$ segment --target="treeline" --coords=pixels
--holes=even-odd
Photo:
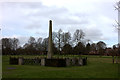
[[[90,43],[90,42],[89,38],[88,40],[83,39],[85,38],[85,34],[82,29],[78,30],[78,29],[74,32],[73,37],[71,37],[71,33],[69,32],[64,32],[60,29],[59,28],[58,32],[53,32],[52,38],[53,44],[53,52],[54,54],[58,54],[62,55],[62,54],[66,55],[67,54],[80,55],[84,54],[82,55],[88,55],[92,54],[97,55],[104,55],[104,53],[106,52],[107,46],[106,48],[106,43],[102,41],[100,41],[96,43]],[[26,43],[22,46],[20,46],[20,42],[19,39],[15,38],[2,38],[2,51],[3,55],[46,55],[48,51],[48,38],[46,38],[42,39],[41,37],[36,40],[34,37],[30,37],[27,43]],[[112,51],[113,50],[118,48],[118,45],[113,45]]]

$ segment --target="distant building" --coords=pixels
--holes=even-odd
[[[89,55],[99,55],[97,50],[95,51],[91,51],[90,50]]]
[[[109,56],[112,55],[111,50],[112,52],[112,48],[106,48],[106,50],[104,54],[105,56]]]
[[[112,56],[113,54],[112,52],[115,51],[111,48],[106,48],[106,50],[104,54],[106,56]],[[116,53],[118,53],[118,48],[115,49]],[[115,55],[120,55],[118,54],[114,54]]]

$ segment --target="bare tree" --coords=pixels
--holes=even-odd
[[[29,44],[32,44],[36,42],[34,37],[30,37],[28,41]]]
[[[106,45],[103,41],[99,41],[97,44],[97,49],[101,57],[103,55],[105,51]]]
[[[43,51],[47,52],[48,50],[48,38],[45,38],[42,43]]]
[[[2,44],[3,54],[5,49],[5,54],[10,54],[14,52],[14,50],[16,50],[17,49],[19,44],[19,40],[16,38],[3,38],[2,40]]]
[[[67,32],[62,34],[62,39],[63,45],[68,44],[69,44],[71,39],[71,35],[70,32]]]
[[[115,26],[118,30],[118,44],[120,44],[120,1],[116,3],[115,10],[118,10],[118,23],[116,20],[117,26]],[[116,54],[116,64],[118,60],[118,56]]]
[[[36,49],[41,51],[42,47],[42,38],[41,37],[39,38],[38,39],[36,43]]]
[[[42,37],[38,38],[37,43],[40,44],[42,43],[42,38],[40,38]]]
[[[62,32],[63,34],[62,29],[58,29],[60,30],[58,31],[56,37],[57,39],[58,49],[61,50],[62,38]]]
[[[34,37],[30,37],[28,41],[29,47],[31,49],[36,49],[36,41]]]
[[[97,47],[98,46],[94,43],[91,44],[91,49],[92,51],[96,51]]]
[[[30,44],[26,43],[23,45],[23,49],[27,48],[29,45]]]
[[[11,38],[2,38],[2,53],[5,54],[11,54],[11,50],[12,46]]]
[[[90,51],[96,54],[97,50],[97,44],[96,43],[92,43],[91,46]]]
[[[56,44],[57,46],[57,32],[52,32],[52,40],[55,46]]]
[[[19,44],[19,40],[17,38],[13,38],[12,41],[12,49],[15,50],[17,49]]]
[[[11,39],[9,38],[2,38],[2,48],[4,49],[13,47],[12,46]]]
[[[81,43],[82,38],[83,40],[85,36],[85,33],[82,31],[84,30],[79,29],[81,30],[77,29],[74,33],[73,37],[73,41],[75,41],[77,45],[80,41]]]

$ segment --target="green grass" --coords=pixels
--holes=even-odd
[[[112,64],[112,57],[110,56],[105,56],[101,57],[97,56],[88,56],[87,54],[88,60],[88,64],[84,66],[79,66],[63,67],[50,67],[35,65],[9,65],[9,56],[3,56],[3,62],[2,60],[3,64],[2,68],[3,70],[3,76],[1,77],[6,78],[118,78],[118,64]],[[33,58],[37,56],[26,55],[24,57],[22,54],[23,57],[28,58]],[[64,56],[65,57],[73,57],[72,55],[67,55],[69,56]],[[74,55],[74,57],[79,57],[80,56]],[[14,68],[12,69],[7,69],[9,68]],[[57,57],[58,57],[58,55],[54,56]],[[60,56],[60,57],[64,57],[62,56]],[[44,57],[46,56],[41,56]],[[17,55],[16,57],[18,57]]]

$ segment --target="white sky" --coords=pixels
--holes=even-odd
[[[0,7],[1,12],[0,13],[0,28],[2,25],[2,36],[5,37],[16,37],[20,39],[21,44],[25,43],[28,39],[30,36],[37,37],[42,37],[44,38],[48,36],[48,22],[50,19],[53,20],[53,31],[57,31],[61,28],[64,32],[68,31],[72,34],[74,33],[76,29],[81,29],[86,33],[86,37],[84,38],[92,40],[94,42],[103,41],[108,45],[106,46],[111,46],[118,43],[118,35],[117,31],[113,25],[116,25],[115,20],[117,20],[118,13],[117,12],[114,7],[116,2],[118,2],[118,0],[34,0],[28,1],[18,0],[18,2],[15,2],[15,0],[1,0]]]

